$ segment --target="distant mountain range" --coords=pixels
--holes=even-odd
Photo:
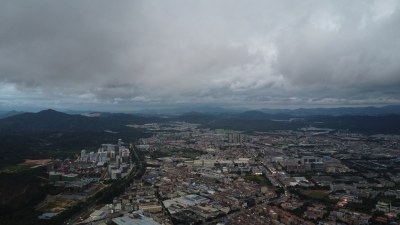
[[[400,105],[387,105],[389,106],[377,107],[347,107],[325,108],[310,108],[288,109],[262,109],[258,110],[266,113],[277,114],[289,114],[293,116],[321,115],[329,115],[333,116],[346,115],[379,115],[396,114],[400,114]]]
[[[126,124],[141,124],[157,122],[182,121],[201,124],[206,127],[253,131],[269,131],[274,130],[297,129],[306,126],[310,126],[321,127],[367,133],[400,133],[400,114],[393,113],[400,107],[396,106],[387,106],[389,107],[376,108],[372,107],[359,109],[347,108],[330,109],[331,115],[325,115],[327,109],[301,109],[289,111],[278,111],[274,113],[267,113],[260,111],[248,111],[240,113],[209,113],[191,112],[176,116],[162,117],[164,116],[147,116],[117,113],[87,113],[80,115],[76,114],[72,115],[49,109],[35,113],[26,113],[14,112],[16,115],[9,116],[0,120],[0,134],[20,134],[48,132],[76,132],[114,130],[116,131],[126,129]],[[313,114],[318,112],[322,112],[319,114]],[[356,111],[361,114],[355,114]]]
[[[147,109],[129,112],[120,114],[132,114],[144,117],[160,117],[171,116],[175,117],[184,114],[192,112],[215,115],[222,114],[233,114],[246,113],[249,111],[256,111],[271,114],[282,114],[294,116],[326,115],[336,116],[343,115],[377,115],[400,114],[400,105],[387,105],[389,106],[376,107],[372,106],[366,107],[341,107],[319,108],[308,108],[286,109],[279,109],[263,108],[254,110],[252,109],[241,107],[231,108],[233,107],[226,108],[222,107],[202,106],[195,106],[175,107],[159,109]],[[71,115],[84,115],[90,117],[96,117],[114,113],[102,112],[96,112],[73,110],[62,111]],[[0,119],[24,113],[25,112],[11,110],[13,111],[0,111]]]
[[[287,109],[275,109],[267,108],[255,109],[258,111],[270,114],[286,114],[294,116],[322,115],[331,115],[335,116],[342,115],[375,115],[396,114],[400,114],[400,105],[387,105],[389,106],[377,107],[342,107],[320,108],[309,108]],[[162,109],[148,109],[134,112],[138,114],[167,115],[179,115],[187,113],[194,112],[217,115],[218,114],[233,114],[242,113],[248,111],[252,111],[252,109],[242,107],[240,108],[227,108],[221,107],[199,106],[187,107],[182,107]]]
[[[127,114],[118,114],[106,113],[95,117],[91,117],[80,115],[72,115],[49,109],[35,113],[21,113],[1,119],[0,120],[0,134],[5,133],[9,134],[12,133],[23,133],[52,132],[59,131],[57,132],[92,131],[99,131],[107,129],[109,130],[116,129],[120,129],[124,127],[128,124],[141,124],[161,120],[158,118],[144,117]]]
[[[24,112],[12,110],[13,111],[0,111],[0,119],[1,119],[13,116],[24,113]]]

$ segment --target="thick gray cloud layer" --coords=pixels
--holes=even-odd
[[[175,0],[169,1],[27,1],[0,1],[0,105],[36,104],[45,106],[62,105],[72,106],[87,105],[91,106],[112,104],[116,107],[182,104],[216,104],[241,106],[266,107],[277,105],[332,105],[385,104],[400,103],[400,11],[398,1],[265,1],[214,1]]]

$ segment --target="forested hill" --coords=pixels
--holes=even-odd
[[[88,148],[94,150],[103,143],[114,143],[120,138],[129,143],[133,142],[143,137],[148,137],[150,134],[142,130],[125,126],[128,124],[141,124],[153,122],[162,122],[163,119],[155,117],[145,117],[126,114],[112,114],[106,113],[97,117],[90,117],[79,115],[72,115],[52,110],[45,110],[37,113],[25,113],[0,119],[0,167],[21,162],[28,158],[33,159],[54,157],[54,158],[70,156],[84,148]]]
[[[162,119],[154,117],[144,117],[127,114],[107,114],[96,117],[90,117],[79,115],[72,115],[49,109],[35,113],[24,113],[2,119],[0,119],[0,135],[5,133],[10,134],[32,133],[45,132],[72,132],[76,131],[80,132],[85,131],[97,131],[119,129],[123,128],[128,124],[142,124],[152,122],[160,122]]]

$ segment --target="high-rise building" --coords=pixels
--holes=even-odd
[[[80,161],[84,162],[87,161],[87,156],[86,151],[84,148],[81,152],[81,154]]]

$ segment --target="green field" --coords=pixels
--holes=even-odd
[[[320,190],[322,191],[316,190],[314,191],[305,191],[304,194],[305,195],[309,197],[309,198],[316,199],[323,199],[329,195],[330,194],[326,191]]]
[[[271,185],[270,181],[264,176],[258,175],[245,175],[247,176],[242,176],[242,178],[246,180],[255,182],[261,185]]]
[[[30,167],[31,166],[20,164],[16,164],[18,165],[8,166],[4,167],[0,169],[0,174],[3,173],[18,173],[29,169]]]
[[[149,156],[152,158],[173,157],[171,156],[180,157],[194,159],[199,156],[203,154],[203,152],[201,151],[189,149],[172,149],[160,148],[159,150],[149,153]]]

